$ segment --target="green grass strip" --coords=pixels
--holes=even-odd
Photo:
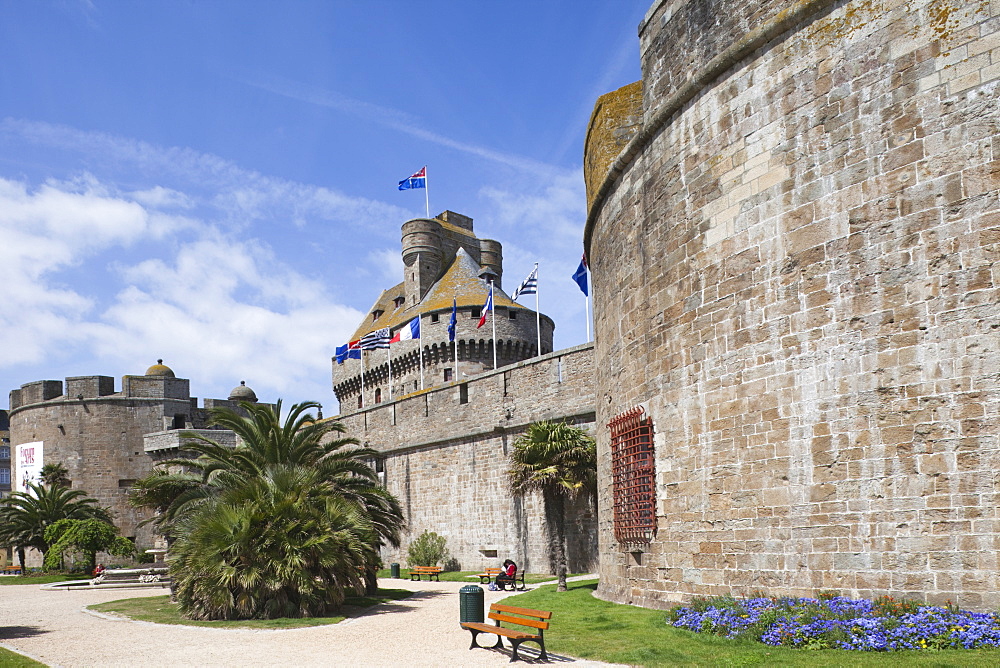
[[[4,648],[0,647],[0,665],[4,668],[35,668],[40,667],[44,668],[45,664],[41,663],[22,655]]]
[[[959,668],[1000,665],[1000,650],[979,650],[906,651],[873,653],[832,650],[806,650],[772,647],[748,640],[741,641],[700,634],[668,626],[665,612],[605,602],[594,597],[597,581],[569,582],[569,591],[560,593],[549,585],[504,599],[505,604],[552,611],[551,627],[545,633],[546,647],[550,652],[581,658],[639,666],[807,666],[811,668],[818,666],[886,666],[904,668],[954,667]]]
[[[191,620],[182,617],[178,605],[170,601],[168,595],[161,596],[124,599],[88,606],[92,610],[124,616],[134,620],[156,623],[221,628],[266,629],[286,629],[335,624],[347,618],[358,615],[366,609],[378,604],[408,598],[413,592],[401,589],[380,589],[375,597],[348,597],[345,601],[342,615],[327,617],[301,618],[282,618],[266,620],[211,621]]]
[[[0,577],[0,586],[11,585],[36,585],[67,581],[80,581],[90,579],[79,575],[51,574],[46,575],[6,576]]]

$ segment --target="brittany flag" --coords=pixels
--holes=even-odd
[[[400,190],[426,188],[426,165],[410,177],[399,182],[398,189]]]
[[[390,343],[397,343],[401,341],[416,339],[420,339],[420,317],[415,318],[397,332],[390,341]]]

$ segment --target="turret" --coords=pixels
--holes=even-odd
[[[502,288],[502,246],[500,242],[487,239],[480,239],[480,263],[483,269],[494,275],[494,283],[497,288]]]
[[[402,224],[402,256],[404,264],[404,283],[406,306],[412,306],[419,302],[441,274],[443,254],[439,232],[440,224],[429,219],[414,219]]]

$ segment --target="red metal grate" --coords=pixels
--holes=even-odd
[[[655,492],[655,474],[652,420],[644,417],[644,408],[636,407],[617,416],[608,423],[611,433],[614,535],[619,544],[648,544],[656,533]]]

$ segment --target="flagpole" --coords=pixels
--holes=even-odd
[[[540,315],[538,287],[538,264],[536,261],[535,266],[535,279],[536,277],[535,286],[536,308],[536,323],[537,345],[537,353],[539,356],[542,354],[540,334]]]
[[[586,329],[586,341],[589,342],[591,341],[590,328],[590,318],[589,307],[590,299],[588,293],[585,297],[585,307]],[[589,280],[589,271],[588,273],[588,282]]]
[[[427,176],[427,167],[425,164],[424,168],[425,194],[425,216],[429,219],[429,180]]]
[[[392,378],[391,361],[391,344],[387,347],[388,363],[388,374],[389,392],[388,390],[389,397],[389,401],[392,402],[393,398]]]
[[[423,390],[424,388],[424,369],[422,351],[422,323],[419,322],[420,314],[417,315],[420,331],[420,338],[418,338],[419,363],[420,367],[420,389]]]
[[[363,349],[361,352],[361,365],[362,369],[361,380],[361,408],[364,408],[365,404],[364,393],[365,395],[365,384],[364,380],[365,364],[364,362],[365,358],[365,352]]]
[[[455,333],[453,341],[452,340],[454,354],[455,376],[456,379],[460,378],[459,369],[459,365],[457,355],[457,348],[458,330],[457,317],[454,330],[455,328]],[[453,309],[455,309],[456,299],[457,298],[453,297]]]
[[[494,298],[494,285],[492,281],[490,281],[490,297],[491,317],[493,344],[493,370],[497,369],[497,345],[495,321],[496,308]]]

